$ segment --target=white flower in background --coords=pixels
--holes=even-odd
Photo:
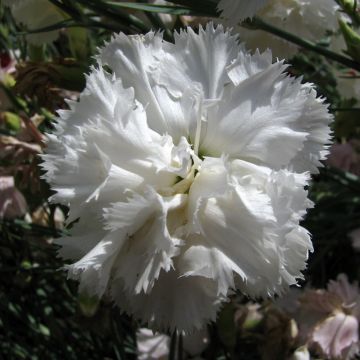
[[[290,359],[291,360],[311,360],[310,354],[306,346],[303,346],[296,349],[294,353]]]
[[[257,13],[257,16],[267,23],[294,34],[301,38],[315,42],[321,40],[325,35],[327,30],[336,31],[338,28],[338,11],[339,7],[335,0],[272,0]],[[258,48],[263,51],[270,47],[274,56],[282,58],[288,58],[294,55],[298,50],[297,46],[271,34],[260,30],[249,30],[239,26],[238,30],[240,35],[240,39],[245,42],[247,47],[253,50]]]
[[[218,5],[218,9],[221,13],[221,17],[225,19],[230,25],[235,25],[247,18],[250,18],[254,16],[258,10],[262,8],[265,4],[269,2],[269,0],[220,0]]]
[[[224,29],[209,24],[197,34],[190,28],[175,35],[175,44],[164,42],[160,33],[134,36],[116,35],[99,53],[98,62],[112,69],[112,76],[101,67],[93,69],[78,103],[70,102],[71,111],[60,111],[55,134],[49,136],[48,148],[43,163],[47,179],[56,193],[51,200],[71,205],[68,223],[80,217],[72,229],[72,237],[59,239],[62,256],[77,261],[67,267],[69,276],[80,281],[80,290],[100,297],[106,292],[123,309],[157,329],[176,329],[187,332],[202,328],[209,320],[215,320],[217,311],[230,293],[236,288],[252,296],[266,296],[284,292],[289,285],[297,283],[312,247],[309,233],[298,224],[311,204],[304,189],[310,178],[309,171],[315,172],[327,153],[323,145],[329,142],[329,123],[332,119],[323,100],[318,98],[313,87],[287,75],[285,65],[278,61],[273,64],[270,51],[252,56]]]
[[[136,336],[137,340],[137,356],[138,360],[164,360],[168,359],[170,346],[170,337],[166,335],[159,333],[155,333],[155,335],[151,329],[144,328],[140,328],[137,332]]]
[[[4,0],[4,4],[10,7],[13,16],[16,22],[25,26],[26,30],[35,30],[51,26],[64,20],[64,16],[59,9],[48,0]],[[49,43],[57,39],[59,35],[59,31],[55,30],[54,31],[44,32],[28,35],[27,36],[27,40],[34,45],[41,45],[45,43]]]
[[[139,360],[151,360],[168,359],[170,350],[170,337],[167,335],[159,333],[155,333],[151,330],[146,328],[140,328],[137,332],[136,339],[137,337],[137,354]],[[183,353],[182,359],[194,359],[196,356],[198,360],[201,353],[209,346],[209,334],[206,329],[198,331],[187,336],[183,336]]]
[[[352,70],[347,70],[345,71],[336,71],[335,73],[337,81],[337,88],[342,98],[348,99],[352,99],[356,100],[356,104],[360,104],[360,73]]]

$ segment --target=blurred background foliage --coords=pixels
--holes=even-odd
[[[178,0],[164,5],[142,2],[130,2],[95,0],[47,0],[61,12],[61,21],[38,29],[29,29],[15,21],[8,6],[0,6],[1,101],[0,110],[0,177],[12,177],[16,182],[10,196],[2,187],[0,197],[14,196],[20,203],[18,191],[25,200],[15,213],[1,212],[0,222],[0,359],[137,359],[136,332],[140,325],[105,301],[100,302],[77,294],[77,284],[67,280],[61,268],[64,264],[56,255],[56,248],[51,243],[53,238],[67,231],[62,224],[68,209],[48,203],[49,189],[41,178],[38,155],[44,147],[43,133],[52,129],[56,109],[66,108],[65,98],[75,99],[85,84],[85,74],[93,63],[97,48],[110,38],[112,33],[122,31],[127,34],[145,33],[151,29],[162,30],[166,40],[173,41],[172,31],[190,24],[195,28],[209,17],[217,17],[216,0]],[[310,46],[298,38],[297,43],[306,47],[291,59],[288,72],[316,84],[319,93],[325,97],[335,118],[333,126],[334,139],[339,145],[352,144],[354,157],[350,166],[341,166],[338,161],[328,164],[314,178],[309,195],[316,205],[308,214],[304,225],[311,232],[315,250],[310,258],[303,285],[309,284],[317,288],[325,288],[329,280],[344,272],[352,282],[360,278],[360,252],[355,251],[350,233],[360,227],[360,163],[359,159],[360,117],[359,99],[344,96],[338,85],[337,71],[358,80],[360,64],[355,51],[334,55],[327,54],[329,39],[325,38],[319,43]],[[205,359],[287,359],[296,346],[291,319],[272,307],[270,300],[257,303],[261,318],[251,318],[251,302],[239,293],[221,312],[217,323],[209,326],[209,342],[202,354]],[[43,44],[35,44],[29,39],[50,31],[57,32],[56,40]],[[359,25],[357,8],[348,8],[348,1],[340,1],[344,11],[353,19],[353,30]],[[251,29],[263,26],[261,20],[255,19],[244,24]],[[13,63],[13,71],[4,71]],[[289,36],[277,29],[286,40]],[[172,357],[182,358],[181,351]]]

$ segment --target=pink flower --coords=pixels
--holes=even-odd
[[[360,228],[359,228],[349,233],[349,236],[352,241],[353,248],[358,251],[360,251]]]
[[[303,333],[306,331],[308,335],[308,342],[326,356],[332,359],[350,359],[349,355],[358,352],[357,345],[359,341],[360,298],[360,291],[357,283],[350,284],[345,274],[339,274],[336,281],[332,279],[329,283],[326,290],[307,290],[304,295],[299,298],[300,306],[299,310],[302,315],[300,319],[300,325],[303,329]]]
[[[357,281],[352,284],[349,283],[346,274],[339,274],[336,281],[330,280],[327,287],[329,292],[338,296],[338,297],[342,302],[342,306],[345,311],[349,311],[350,310],[353,315],[360,319],[360,291]]]
[[[13,57],[12,54],[10,54],[6,52],[1,52],[0,55],[0,79],[2,82],[4,74],[10,74],[14,72],[15,70],[16,61]]]
[[[9,80],[9,76],[11,78],[10,74],[14,72],[15,70],[15,65],[16,63],[11,54],[4,52],[0,52],[0,83],[6,85]],[[5,91],[0,86],[0,111],[4,111],[8,109],[11,105],[11,102],[7,95]]]
[[[359,176],[360,176],[360,156],[356,151],[354,147],[358,145],[356,141],[352,141],[342,144],[333,144],[330,149],[330,154],[326,162],[329,165],[340,169],[346,171],[351,172]]]
[[[27,204],[25,199],[21,192],[16,188],[14,182],[14,178],[10,176],[2,176],[0,179],[0,218],[5,218],[10,219],[18,217],[25,215],[27,208]]]
[[[358,324],[358,319],[351,315],[347,315],[341,311],[329,317],[328,317],[314,329],[312,336],[313,342],[320,346],[323,353],[331,358],[345,358],[346,350],[350,348],[353,343],[357,343],[359,341]]]

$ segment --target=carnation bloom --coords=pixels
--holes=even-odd
[[[326,290],[308,290],[300,299],[300,304],[302,308],[300,326],[304,326],[307,328],[310,344],[316,345],[320,352],[330,358],[350,359],[354,353],[358,352],[359,332],[360,306],[360,293],[357,283],[350,284],[345,274],[340,274],[335,282],[333,279],[329,283]]]
[[[272,25],[294,34],[301,38],[316,42],[325,36],[327,30],[335,31],[338,27],[338,20],[337,11],[339,8],[335,0],[272,0],[256,14],[264,21]],[[254,50],[258,48],[263,51],[268,48],[272,49],[274,55],[283,58],[287,58],[292,56],[297,52],[298,47],[276,36],[261,30],[250,30],[239,27],[239,32],[241,40],[245,41],[248,47]]]
[[[25,26],[27,30],[35,30],[44,28],[58,23],[64,19],[64,16],[57,7],[47,0],[4,0],[4,4],[10,7],[13,16],[16,22]],[[50,43],[58,38],[59,32],[54,30],[53,31],[37,33],[32,35],[27,35],[27,40],[34,45],[41,45],[45,43]]]
[[[253,17],[259,9],[263,7],[270,0],[220,0],[218,5],[218,9],[221,13],[222,17],[230,23],[228,24],[234,25],[247,18]]]
[[[133,36],[117,35],[101,49],[98,57],[99,67],[92,69],[79,102],[69,102],[70,110],[60,111],[55,133],[49,136],[47,154],[43,156],[47,179],[55,192],[51,200],[71,205],[68,222],[81,218],[72,228],[72,236],[59,239],[61,256],[77,261],[67,267],[69,277],[80,281],[80,290],[100,297],[106,292],[120,308],[158,329],[174,329],[189,332],[216,318],[217,311],[232,290],[238,289],[252,296],[264,296],[281,293],[300,278],[312,246],[309,233],[298,224],[312,204],[307,198],[306,186],[309,180],[309,171],[315,172],[327,152],[323,145],[329,141],[329,123],[332,119],[323,100],[318,98],[313,87],[287,75],[283,62],[272,63],[271,52],[250,56],[230,33],[209,24],[197,34],[190,28],[175,35],[175,45],[164,41],[160,32]],[[111,68],[112,74],[106,72],[101,65]]]

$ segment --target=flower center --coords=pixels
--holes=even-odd
[[[165,197],[173,196],[177,194],[184,194],[188,193],[191,186],[196,176],[197,170],[198,172],[199,165],[196,161],[185,178],[183,178],[172,186],[161,189],[157,192],[161,195]]]

